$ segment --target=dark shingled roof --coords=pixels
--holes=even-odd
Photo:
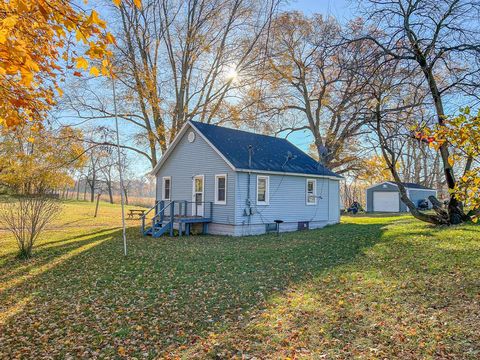
[[[422,185],[415,183],[403,182],[404,187],[412,189],[417,189],[430,190],[434,190],[434,189],[426,187]]]
[[[336,177],[340,178],[342,177],[323,166],[285,139],[264,135],[213,125],[192,121],[191,122],[222,154],[236,169],[249,169],[249,153],[248,148],[251,144],[253,148],[252,162],[250,169],[254,170],[304,174],[309,175],[319,175]]]

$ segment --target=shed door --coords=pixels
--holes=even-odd
[[[399,212],[399,192],[385,192],[375,191],[373,194],[373,210],[376,212]]]

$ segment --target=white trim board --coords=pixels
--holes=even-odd
[[[225,173],[221,174],[215,174],[215,185],[214,204],[217,205],[226,205],[227,203],[227,195],[228,181],[227,174]],[[222,201],[218,200],[218,189],[219,191],[218,184],[218,179],[223,177],[225,180],[225,200]]]
[[[256,205],[261,206],[268,206],[270,203],[270,177],[267,175],[257,175],[256,180],[256,192],[255,190]],[[266,180],[265,183],[265,201],[260,201],[258,200],[259,180],[262,179]]]
[[[317,204],[317,179],[313,178],[306,178],[305,181],[306,182],[305,201],[306,206],[316,206]],[[313,192],[312,196],[314,197],[314,202],[309,202],[308,200],[309,196],[308,189],[308,183],[310,182],[313,181]],[[329,193],[329,181],[328,183],[328,195]]]
[[[161,195],[161,199],[165,201],[170,201],[172,197],[172,177],[170,176],[166,176],[162,177],[162,187],[161,191],[162,191]],[[166,180],[169,180],[169,199],[165,198],[165,184]]]
[[[238,172],[261,174],[283,175],[288,176],[298,176],[308,178],[324,178],[332,180],[340,181],[345,179],[343,177],[339,177],[323,175],[319,175],[302,173],[295,173],[287,172],[273,171],[261,170],[249,169],[235,168],[234,170]]]

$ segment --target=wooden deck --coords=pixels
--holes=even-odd
[[[170,236],[174,236],[174,229],[177,228],[179,236],[183,236],[184,232],[187,236],[191,234],[192,224],[202,224],[204,234],[208,233],[208,224],[212,222],[212,202],[195,203],[182,200],[177,201],[160,201],[142,216],[142,234],[157,237],[169,232]],[[145,226],[146,216],[153,210],[155,210],[155,214],[151,220],[153,226],[146,228]],[[197,211],[197,205],[203,208],[202,212],[203,216],[192,213]]]

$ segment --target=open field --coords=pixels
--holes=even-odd
[[[16,245],[8,234],[0,230],[0,358],[136,357],[141,358],[287,358],[348,359],[353,357],[370,359],[399,358],[405,359],[438,358],[479,359],[480,350],[480,227],[473,225],[445,228],[436,228],[417,222],[409,216],[343,217],[342,224],[308,232],[238,238],[199,236],[187,238],[141,238],[137,221],[129,222],[129,256],[124,258],[121,238],[119,206],[101,203],[99,218],[92,219],[94,207],[91,203],[66,202],[63,214],[41,239],[34,250],[35,258],[28,263],[15,259]]]

